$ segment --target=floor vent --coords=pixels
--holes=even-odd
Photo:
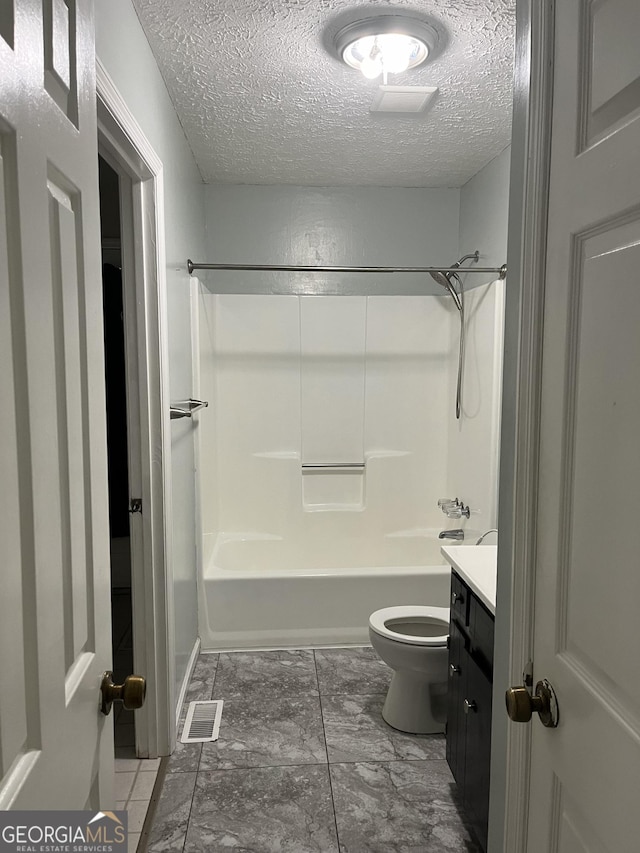
[[[223,699],[213,701],[195,701],[190,703],[182,732],[181,743],[196,743],[216,741],[218,739],[223,705]]]

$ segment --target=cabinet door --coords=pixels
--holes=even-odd
[[[467,627],[469,623],[469,604],[471,596],[467,585],[460,579],[456,573],[452,571],[451,578],[450,612],[451,620],[456,622],[463,627]]]
[[[490,681],[471,657],[466,656],[466,694],[462,702],[466,720],[466,748],[464,776],[464,807],[482,846],[486,851],[489,802],[492,685]],[[465,700],[471,706],[465,707]]]
[[[490,680],[492,678],[494,650],[494,618],[479,600],[471,594],[469,612],[469,632],[471,637],[472,653],[475,660]]]
[[[448,675],[449,682],[447,712],[446,757],[453,775],[461,790],[464,788],[465,742],[466,719],[463,710],[463,703],[466,687],[466,663],[468,656],[465,650],[465,638],[458,628],[455,622],[450,622],[450,629],[449,668]]]

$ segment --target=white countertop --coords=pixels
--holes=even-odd
[[[497,560],[497,545],[462,546],[448,545],[441,547],[441,553],[487,608],[495,615]]]

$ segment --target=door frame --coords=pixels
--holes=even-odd
[[[550,143],[554,0],[516,0],[517,17],[507,290],[505,317],[505,347],[500,460],[498,580],[497,584],[496,641],[489,851],[524,851],[527,831],[530,727],[510,725],[502,710],[505,686],[521,683],[523,665],[532,657],[539,416],[540,410],[542,316],[546,244],[547,195]],[[137,666],[146,670],[149,691],[145,714],[138,712],[139,727],[150,757],[171,752],[175,742],[173,599],[171,582],[170,467],[167,463],[169,398],[164,241],[163,167],[101,63],[97,60],[98,124],[101,142],[132,179],[135,203],[134,229],[142,257],[137,262],[135,281],[144,315],[144,333],[139,340],[139,362],[146,389],[157,394],[141,394],[141,437],[148,474],[145,519],[145,556],[142,583],[143,601],[134,593],[134,643]]]
[[[538,460],[542,366],[542,344],[551,131],[555,0],[517,0],[511,181],[509,205],[508,274],[506,296],[498,525],[500,532],[498,554],[493,709],[489,849],[491,853],[525,851],[527,842],[531,727],[510,724],[503,706],[506,687],[523,683],[523,670],[533,658],[536,534],[538,491]]]
[[[142,535],[135,545],[132,536],[132,595],[134,668],[148,680],[146,704],[136,714],[136,745],[138,756],[151,758],[169,754],[175,746],[175,642],[172,570],[171,489],[169,414],[170,404],[166,286],[163,164],[151,146],[101,62],[96,58],[98,145],[100,153],[121,176],[121,191],[127,194],[125,205],[121,200],[123,266],[130,293],[125,295],[125,334],[127,342],[136,341],[129,351],[136,364],[127,366],[128,384],[135,378],[137,387],[127,400],[136,399],[138,404],[130,419],[137,428],[129,437],[131,458],[135,459],[142,502]]]

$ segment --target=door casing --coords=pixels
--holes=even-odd
[[[531,658],[532,640],[536,452],[541,374],[542,286],[545,264],[546,191],[549,169],[553,0],[517,0],[508,264],[500,467],[498,598],[494,676],[494,709],[503,708],[504,685],[521,682],[523,663]],[[146,329],[159,338],[145,353],[164,377],[159,383],[164,396],[161,415],[141,399],[142,423],[155,421],[155,433],[168,448],[166,418],[169,402],[167,383],[167,344],[165,279],[161,259],[164,228],[162,164],[97,59],[98,123],[102,146],[107,140],[134,183],[134,197],[152,196],[147,208],[158,229],[155,246],[148,245],[149,286],[145,289],[138,274],[135,279],[148,308]],[[170,565],[170,525],[165,522],[171,507],[170,467],[163,465],[162,485],[154,516],[165,521],[154,533],[164,552],[164,578],[160,556],[154,568],[145,561],[144,588],[148,603],[155,600],[155,650],[151,626],[134,616],[134,643],[140,651],[135,665],[155,673],[155,710],[150,703],[146,713],[156,719],[148,721],[149,756],[168,753],[175,743],[173,604]],[[494,713],[489,850],[511,852],[525,848],[530,728],[509,726],[506,714]],[[157,600],[152,597],[152,590],[162,593]]]
[[[132,590],[134,669],[147,678],[147,699],[143,708],[136,712],[136,748],[139,756],[152,758],[170,753],[175,746],[176,728],[174,687],[175,681],[175,653],[171,532],[171,474],[169,460],[170,437],[169,430],[168,343],[165,270],[163,166],[100,61],[96,59],[98,138],[100,153],[120,175],[123,200],[122,235],[124,277],[127,283],[125,298],[125,335],[129,343],[128,356],[136,362],[127,367],[127,383],[131,386],[128,403],[137,402],[130,419],[136,427],[130,436],[130,456],[133,460],[131,486],[139,488],[144,512],[132,522],[141,524],[141,531],[132,532]]]
[[[494,708],[502,708],[504,685],[521,681],[523,664],[531,658],[532,640],[535,495],[536,447],[539,412],[542,312],[545,255],[546,193],[549,161],[553,0],[517,0],[517,21],[507,290],[500,469],[498,597],[494,675]],[[131,178],[135,211],[133,226],[142,257],[137,259],[135,280],[147,318],[137,323],[147,333],[140,341],[140,364],[148,364],[149,388],[160,390],[157,400],[141,395],[141,423],[142,457],[155,435],[164,451],[168,445],[168,365],[165,279],[163,266],[164,218],[162,165],[101,64],[97,59],[98,121],[101,145]],[[167,521],[171,506],[170,469],[164,452],[161,471],[155,471],[148,499],[144,567],[135,599],[134,640],[137,667],[147,673],[150,691],[145,713],[139,718],[140,754],[168,754],[175,745],[173,602],[171,576],[171,529]],[[493,723],[492,778],[489,850],[517,851],[525,846],[530,728],[508,726],[506,714],[495,713]],[[153,602],[154,624],[145,616]],[[156,235],[149,234],[149,223],[154,223]]]
[[[540,409],[542,374],[542,338],[550,155],[554,38],[553,28],[555,0],[517,0],[513,122],[506,299],[498,526],[500,532],[495,639],[489,851],[509,853],[525,850],[527,834],[531,727],[510,725],[504,706],[504,690],[510,685],[523,684],[523,670],[533,655],[537,482]]]

